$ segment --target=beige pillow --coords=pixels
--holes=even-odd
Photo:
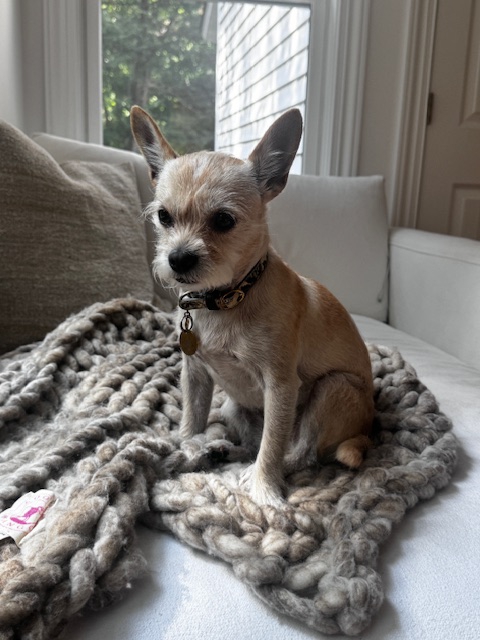
[[[0,354],[20,345],[40,339],[69,315],[93,303],[119,297],[131,296],[150,301],[153,295],[153,285],[147,262],[144,229],[134,170],[130,164],[117,165],[73,161],[60,165],[33,141],[10,125],[0,120]]]

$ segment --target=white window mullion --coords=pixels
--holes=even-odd
[[[330,162],[327,156],[332,144],[333,128],[331,124],[333,118],[332,103],[329,97],[333,75],[328,73],[331,63],[331,47],[328,39],[332,37],[331,28],[331,8],[329,0],[322,0],[311,4],[311,20],[308,70],[305,127],[308,132],[304,139],[304,172],[312,175],[329,174]]]
[[[101,5],[100,0],[85,0],[86,10],[85,18],[86,40],[85,39],[87,63],[86,72],[87,118],[86,122],[87,130],[87,138],[89,142],[102,143],[103,139],[102,108],[102,93],[103,89],[102,70],[102,42]]]

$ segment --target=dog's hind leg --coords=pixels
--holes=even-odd
[[[370,382],[352,374],[334,372],[317,381],[302,414],[299,437],[312,442],[312,436],[315,436],[313,447],[316,451],[319,460],[332,457],[351,468],[358,468],[362,462],[366,451],[372,445],[369,436],[373,419],[373,388]],[[293,467],[293,460],[289,459],[289,464]]]

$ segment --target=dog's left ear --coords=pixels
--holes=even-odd
[[[154,120],[148,113],[138,106],[133,106],[130,113],[130,117],[131,129],[135,139],[150,168],[152,182],[155,185],[166,160],[176,158],[177,155],[163,135]]]
[[[253,165],[253,170],[261,191],[262,197],[265,202],[270,201],[280,193],[286,185],[289,172],[299,145],[302,133],[302,117],[299,109],[291,109],[278,118],[270,127],[249,157]]]

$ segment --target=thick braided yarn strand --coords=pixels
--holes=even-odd
[[[358,473],[333,464],[305,470],[289,477],[286,507],[281,510],[256,505],[239,487],[239,477],[248,463],[248,449],[239,445],[221,418],[222,392],[216,391],[206,432],[184,442],[177,436],[182,407],[179,380],[181,360],[177,342],[175,317],[136,299],[123,299],[95,305],[66,320],[42,342],[0,359],[0,509],[7,508],[24,493],[46,487],[54,492],[58,501],[20,548],[7,540],[0,542],[0,638],[50,639],[60,635],[68,620],[86,607],[99,609],[121,596],[146,567],[135,545],[135,525],[140,519],[151,526],[172,531],[181,541],[229,562],[237,576],[271,607],[325,633],[360,634],[383,602],[382,582],[375,569],[380,546],[403,515],[421,499],[429,498],[449,481],[456,461],[456,444],[449,421],[440,411],[434,398],[397,351],[370,345],[376,397],[375,444]]]

